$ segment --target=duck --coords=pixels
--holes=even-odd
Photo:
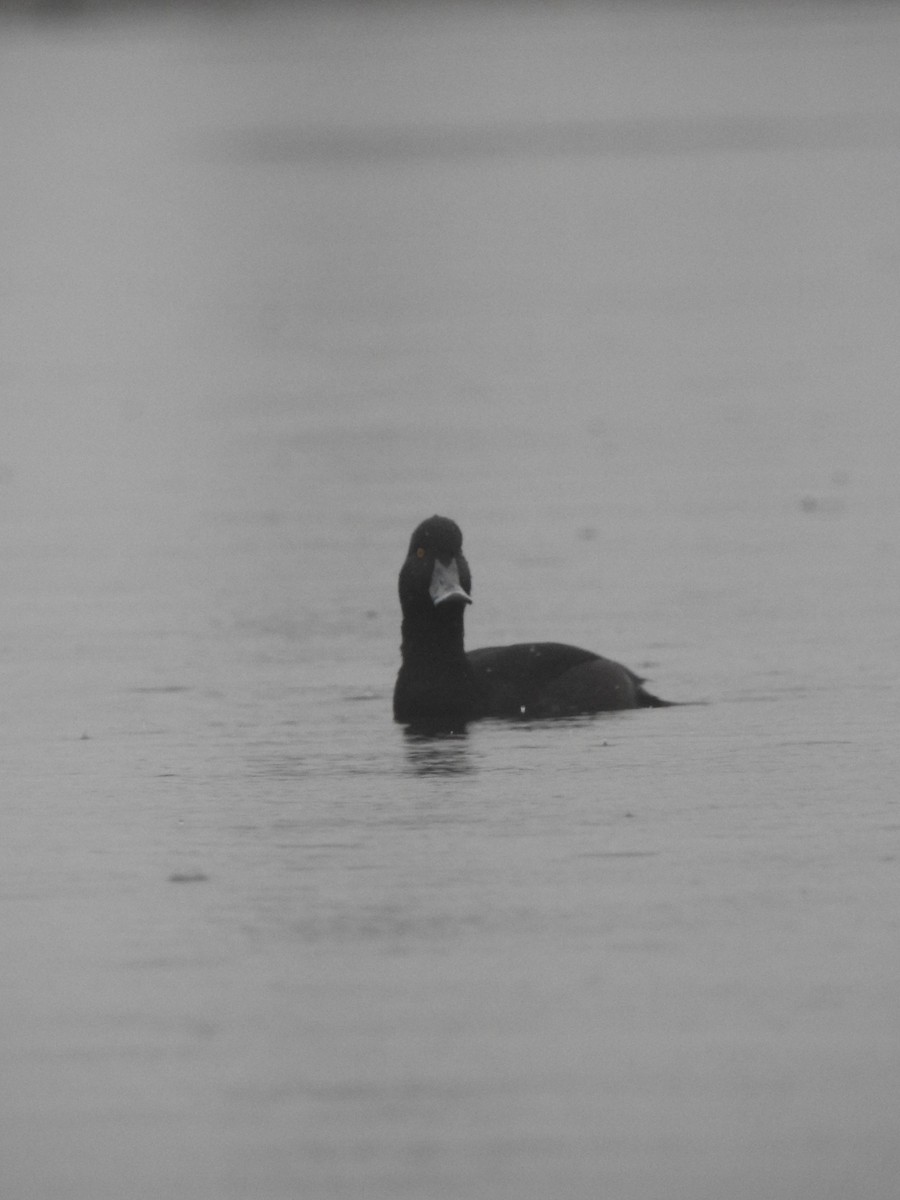
[[[643,679],[629,668],[591,651],[558,642],[527,642],[465,651],[463,614],[472,601],[472,574],[462,550],[462,531],[455,521],[435,514],[415,527],[399,576],[398,589],[402,613],[400,666],[393,695],[393,715],[397,723],[461,725],[484,718],[544,719],[632,709],[668,707],[673,704],[646,691]]]

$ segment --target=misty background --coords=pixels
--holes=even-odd
[[[19,1200],[190,1197],[589,1197],[756,1200],[761,1196],[894,1198],[897,1177],[898,567],[900,14],[889,4],[449,3],[0,5],[0,504],[3,803],[0,873],[2,1192]],[[435,511],[459,522],[475,580],[467,644],[549,639],[590,647],[639,669],[659,695],[704,705],[542,724],[481,722],[456,739],[413,740],[390,720],[400,621],[395,582],[412,528]]]

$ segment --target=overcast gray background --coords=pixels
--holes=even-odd
[[[0,838],[0,1185],[10,1200],[294,1200],[548,1200],[894,1199],[900,1170],[898,687],[900,270],[900,15],[893,5],[324,5],[9,16],[0,20],[0,559],[2,834]],[[709,704],[545,725],[481,724],[459,739],[411,742],[390,720],[400,632],[395,579],[414,525],[437,510],[460,522],[475,580],[469,645],[545,637],[594,647],[651,676],[654,692]]]

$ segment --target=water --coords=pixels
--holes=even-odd
[[[2,1187],[13,1197],[527,1197],[708,1198],[894,1196],[897,1175],[898,983],[898,506],[898,17],[890,7],[447,6],[328,6],[51,22],[5,19],[0,52],[4,176],[0,487],[3,763]],[[707,704],[550,724],[483,723],[454,739],[410,739],[389,720],[400,633],[395,581],[412,527],[436,510],[460,522],[475,581],[469,645],[547,637],[591,646],[642,671],[660,695]]]

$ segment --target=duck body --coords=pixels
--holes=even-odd
[[[534,719],[648,707],[663,707],[669,704],[645,691],[641,678],[624,666],[592,652],[556,642],[523,643],[464,651],[464,610],[471,602],[471,573],[462,552],[462,534],[455,522],[437,515],[421,523],[414,532],[398,581],[402,613],[402,661],[394,692],[394,718],[406,724],[442,722],[459,723],[489,717]]]

